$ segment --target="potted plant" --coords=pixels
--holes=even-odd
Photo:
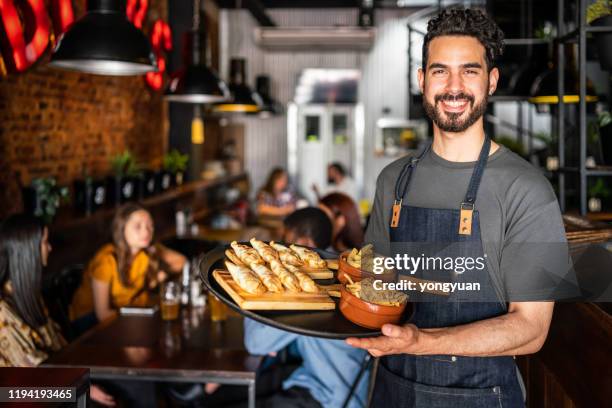
[[[24,205],[25,211],[36,216],[41,218],[46,224],[50,224],[56,214],[58,209],[62,202],[67,202],[69,195],[67,187],[58,187],[54,178],[37,178],[32,181],[29,187],[24,188],[23,193]]]
[[[187,167],[188,159],[189,161],[188,155],[181,154],[178,150],[174,149],[166,154],[163,159],[163,166],[164,170],[171,174],[174,179],[174,184],[178,186],[182,185],[184,180],[184,174]]]
[[[602,201],[610,197],[611,193],[609,189],[603,179],[604,178],[597,178],[596,182],[590,187],[588,191],[589,195],[588,205],[589,211],[593,212],[597,212],[601,211],[602,207]]]
[[[612,26],[612,4],[610,0],[597,0],[587,8],[587,23],[593,26]],[[594,36],[601,66],[603,70],[608,70],[612,69],[612,32],[604,32],[600,33],[594,33]]]
[[[75,180],[74,185],[74,202],[76,210],[88,215],[105,204],[107,195],[106,193],[107,189],[106,184],[103,179],[99,180],[95,179],[90,176],[85,176],[83,179]]]
[[[111,165],[114,175],[109,177],[108,190],[111,202],[117,205],[129,201],[138,199],[138,178],[140,171],[131,152],[127,150],[115,156],[111,160]]]
[[[150,197],[156,194],[158,190],[157,176],[155,171],[148,169],[141,172],[140,180],[140,184],[139,188],[140,198],[145,198]]]

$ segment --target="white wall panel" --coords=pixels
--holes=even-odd
[[[391,108],[392,114],[402,118],[406,116],[407,40],[406,17],[411,13],[407,10],[389,10],[377,10],[375,17],[378,31],[375,44],[369,52],[274,52],[261,50],[253,41],[253,29],[257,23],[246,10],[222,10],[220,19],[221,75],[227,79],[227,68],[230,57],[243,57],[247,59],[249,84],[253,85],[255,76],[265,73],[272,77],[272,93],[283,105],[292,100],[299,73],[306,68],[356,68],[363,71],[359,98],[363,102],[365,111],[365,142],[364,146],[365,176],[364,184],[366,197],[373,196],[377,174],[388,161],[373,157],[375,122],[381,116],[383,107]],[[271,168],[278,165],[287,167],[286,114],[272,119],[262,120],[244,117],[231,119],[245,124],[246,169],[250,172],[254,191],[261,186]],[[358,11],[351,9],[300,10],[274,9],[267,12],[279,26],[317,26],[356,25]]]

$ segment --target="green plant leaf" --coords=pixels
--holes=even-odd
[[[587,23],[589,24],[595,20],[602,17],[612,14],[612,6],[609,0],[597,0],[587,7],[586,14]]]

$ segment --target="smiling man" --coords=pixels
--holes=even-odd
[[[373,211],[365,239],[374,244],[377,252],[390,256],[402,255],[418,247],[416,255],[483,260],[485,266],[467,271],[421,271],[413,276],[428,280],[479,284],[479,292],[456,291],[449,295],[408,293],[414,302],[414,313],[406,325],[384,325],[381,337],[346,340],[352,346],[367,349],[373,356],[381,357],[373,399],[375,407],[524,407],[524,396],[513,356],[538,352],[546,339],[554,305],[552,301],[560,296],[559,283],[572,272],[559,206],[551,186],[538,170],[518,156],[490,140],[484,132],[483,118],[488,98],[496,89],[500,73],[493,63],[503,50],[503,32],[483,11],[468,9],[446,9],[429,22],[423,46],[423,66],[418,75],[426,112],[433,123],[433,141],[418,158],[403,158],[386,167],[379,176]]]

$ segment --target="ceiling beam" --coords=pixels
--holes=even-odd
[[[261,0],[266,9],[279,8],[358,8],[361,0]],[[236,8],[236,4],[239,3],[239,0],[216,0],[216,1],[220,8]],[[244,5],[246,0],[242,0]]]
[[[269,15],[266,12],[266,8],[264,2],[260,0],[215,0],[219,8],[234,9],[240,8],[247,9],[259,24],[260,26],[267,27],[275,27],[276,25]]]

